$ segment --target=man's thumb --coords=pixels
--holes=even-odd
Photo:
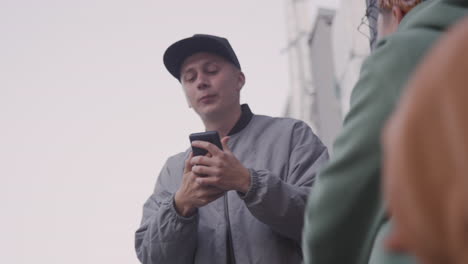
[[[228,144],[228,142],[230,138],[229,136],[225,136],[227,137],[223,137],[221,141],[222,145],[224,151],[230,151]]]
[[[192,167],[190,163],[191,158],[192,160],[193,155],[192,151],[189,156],[185,162],[184,173],[185,174],[191,171]]]

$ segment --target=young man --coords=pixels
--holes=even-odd
[[[164,63],[169,72],[180,81],[190,106],[199,115],[207,130],[218,131],[222,139],[223,150],[208,142],[193,142],[192,146],[207,149],[209,155],[193,157],[189,149],[168,159],[158,178],[154,192],[144,206],[142,223],[136,234],[136,252],[142,263],[269,263],[302,263],[302,256],[300,244],[306,200],[315,179],[316,172],[328,158],[327,149],[304,122],[287,118],[275,118],[253,114],[247,105],[240,105],[240,92],[246,81],[236,55],[226,38],[198,34],[172,44],[165,52]]]
[[[374,52],[363,64],[360,78],[353,91],[350,110],[344,121],[343,129],[335,142],[334,155],[328,166],[320,174],[309,199],[308,208],[306,212],[305,231],[303,238],[303,244],[305,263],[322,264],[338,264],[396,263],[412,262],[412,258],[388,253],[384,250],[384,239],[390,228],[388,218],[381,195],[381,152],[380,137],[384,123],[392,112],[402,89],[411,74],[436,39],[458,20],[468,13],[468,0],[427,0],[415,6],[418,2],[411,0],[381,0],[379,4],[383,9],[378,25],[390,28],[380,28],[381,38]]]
[[[391,234],[387,239],[387,246],[394,251],[403,251],[412,253],[418,257],[422,264],[455,264],[468,263],[468,191],[468,106],[466,102],[468,95],[467,85],[468,81],[468,18],[465,19],[444,36],[414,74],[397,109],[386,126],[384,136],[384,183],[385,195],[392,218],[393,226]]]

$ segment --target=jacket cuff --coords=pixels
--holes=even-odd
[[[248,169],[250,174],[251,182],[250,186],[247,192],[246,193],[238,192],[237,192],[241,200],[250,200],[254,197],[256,196],[257,191],[260,187],[260,181],[259,176],[254,170],[250,169]]]
[[[174,196],[173,194],[168,202],[169,210],[171,215],[180,222],[183,223],[191,223],[197,220],[198,216],[198,209],[192,216],[186,217],[185,217],[179,214],[176,209],[175,204],[175,193]]]

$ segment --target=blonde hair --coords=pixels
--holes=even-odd
[[[417,5],[423,1],[421,0],[379,0],[379,6],[381,9],[385,9],[390,10],[394,7],[392,6],[396,6],[400,8],[406,13],[408,12]]]

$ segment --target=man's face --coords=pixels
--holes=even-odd
[[[245,78],[242,72],[229,62],[223,58],[214,54],[204,52],[200,52],[188,57],[184,62],[181,68],[181,82],[183,87],[189,104],[202,119],[221,117],[234,109],[240,105],[240,91],[245,81]]]

